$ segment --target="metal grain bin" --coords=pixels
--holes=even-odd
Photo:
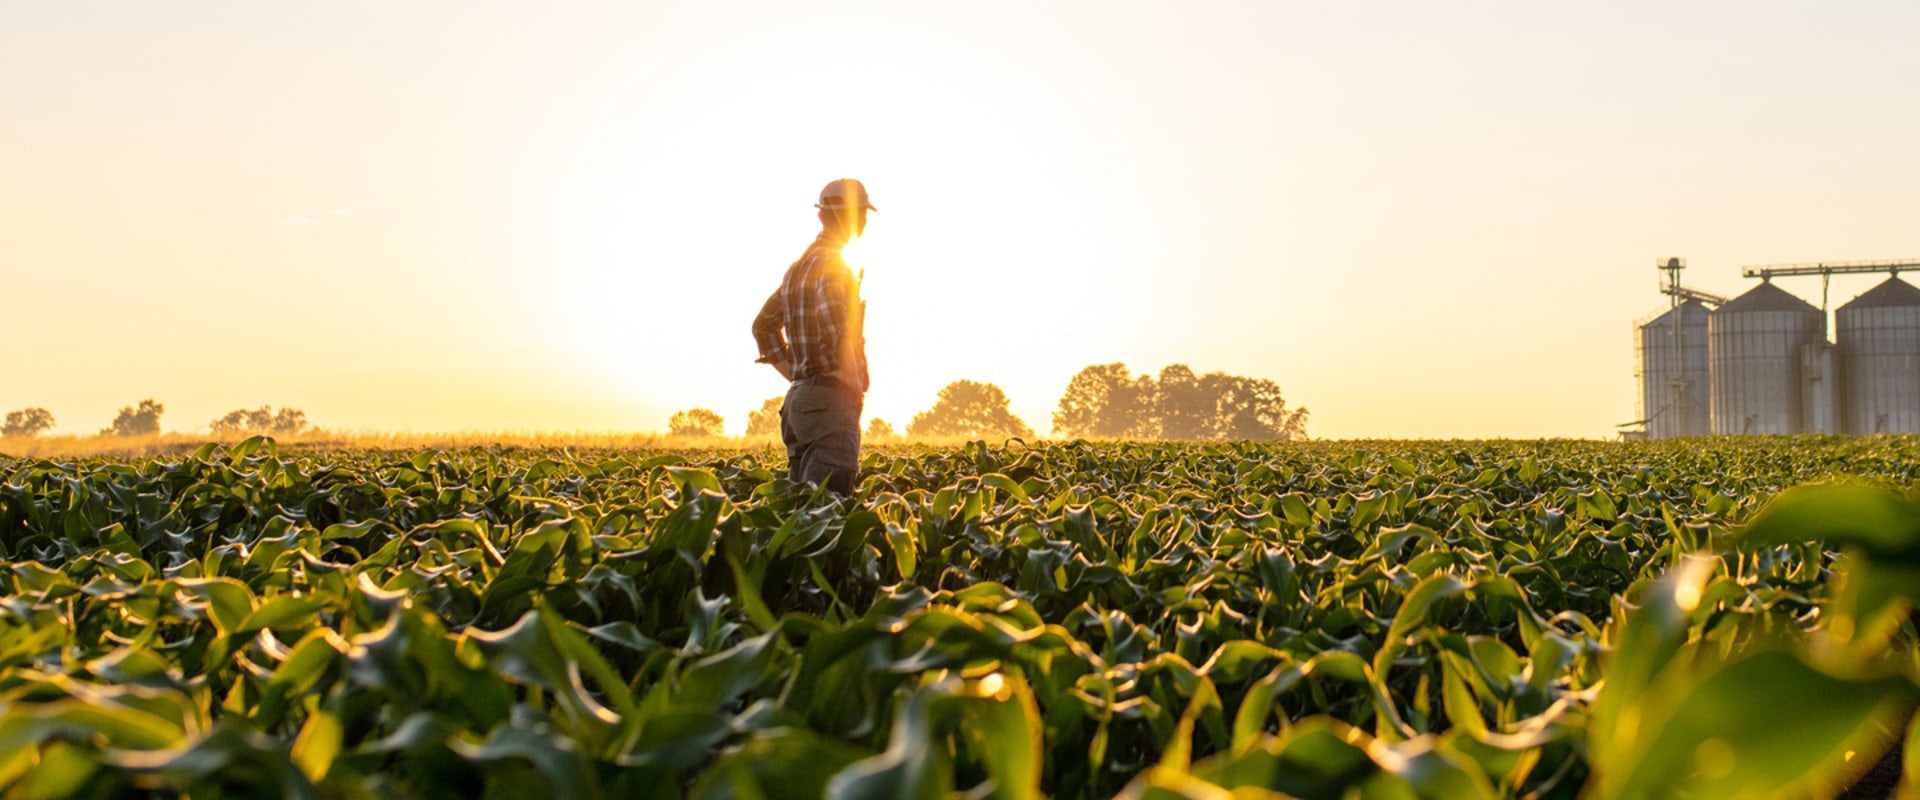
[[[1709,313],[1708,331],[1712,394],[1711,427],[1714,434],[1790,434],[1805,431],[1803,415],[1803,347],[1825,342],[1824,314],[1820,310],[1769,283],[1763,283]]]
[[[1891,433],[1920,433],[1920,288],[1893,277],[1836,309],[1836,331],[1841,363],[1843,422],[1845,432],[1856,434]]]
[[[1801,356],[1802,424],[1799,432],[1813,434],[1832,434],[1840,432],[1838,400],[1839,382],[1835,349],[1832,344],[1822,341],[1802,346]]]
[[[1638,334],[1640,374],[1642,385],[1642,412],[1648,438],[1669,438],[1683,436],[1703,436],[1710,433],[1709,398],[1710,377],[1708,343],[1708,308],[1698,300],[1689,300],[1639,325]]]

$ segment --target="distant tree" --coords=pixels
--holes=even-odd
[[[137,407],[123,407],[118,413],[111,426],[101,431],[101,435],[135,436],[156,434],[160,432],[160,419],[165,410],[163,405],[150,398],[141,401]]]
[[[51,429],[55,426],[54,416],[47,410],[37,406],[24,409],[8,412],[4,420],[4,426],[0,426],[0,435],[11,437],[32,437]]]
[[[939,392],[938,401],[932,409],[916,415],[907,428],[907,434],[914,437],[943,436],[1033,438],[1032,429],[1011,413],[1008,400],[1002,390],[994,384],[961,380],[950,384]]]
[[[1157,438],[1182,441],[1236,439],[1287,440],[1305,438],[1306,409],[1288,410],[1278,385],[1271,381],[1217,372],[1197,376],[1186,364],[1172,364],[1162,369],[1157,379],[1145,375],[1130,377],[1123,363],[1089,366],[1073,378],[1054,416],[1054,430],[1057,435]]]
[[[1053,416],[1053,430],[1056,435],[1153,438],[1159,434],[1156,413],[1157,388],[1154,380],[1146,375],[1131,377],[1124,363],[1087,366],[1071,380]]]
[[[1211,373],[1201,379],[1202,387],[1215,399],[1215,424],[1212,438],[1220,439],[1279,440],[1285,441],[1304,438],[1307,409],[1288,410],[1279,386],[1270,380]]]
[[[780,413],[784,403],[784,396],[777,396],[766,399],[759,410],[749,412],[746,436],[780,436]]]
[[[301,410],[289,408],[283,408],[275,414],[272,431],[279,434],[294,434],[299,433],[307,428],[308,424],[305,412]]]
[[[254,435],[275,434],[284,435],[297,434],[307,427],[306,414],[299,409],[283,408],[276,414],[269,405],[253,410],[237,409],[209,423],[210,431],[217,435]]]
[[[883,419],[875,417],[870,422],[864,433],[864,439],[871,441],[881,441],[890,440],[896,437],[896,432],[892,425]]]
[[[235,410],[209,423],[209,430],[216,435],[245,434],[257,428],[263,428],[271,424],[272,414],[264,407],[256,411]]]
[[[721,436],[724,429],[724,419],[712,410],[696,408],[677,412],[670,418],[669,424],[670,434],[676,436]]]
[[[1181,441],[1215,438],[1217,405],[1209,390],[1186,364],[1172,364],[1163,368],[1159,376],[1157,398],[1157,415],[1160,426],[1159,436],[1163,439]]]

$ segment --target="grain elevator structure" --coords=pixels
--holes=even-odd
[[[1742,274],[1762,283],[1731,299],[1681,285],[1682,258],[1659,261],[1668,306],[1637,322],[1635,334],[1640,420],[1622,426],[1624,438],[1666,438],[1725,434],[1872,433],[1920,433],[1920,289],[1899,278],[1902,269],[1920,269],[1920,261],[1882,261],[1748,267]],[[1888,273],[1888,279],[1835,311],[1836,340],[1828,340],[1827,290],[1832,274]],[[1822,306],[1816,307],[1772,283],[1774,277],[1815,275],[1822,278]]]
[[[1841,369],[1842,429],[1849,434],[1920,433],[1920,349],[1920,289],[1894,276],[1836,310],[1837,344]]]

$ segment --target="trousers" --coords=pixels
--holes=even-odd
[[[864,397],[860,390],[835,378],[797,380],[789,390],[781,408],[781,435],[788,454],[790,479],[824,485],[830,490],[843,496],[852,495],[858,472],[860,439],[859,419],[863,410]]]

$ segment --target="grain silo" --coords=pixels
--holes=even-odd
[[[1836,309],[1836,330],[1844,392],[1842,422],[1846,433],[1861,434],[1886,433],[1920,433],[1920,289],[1894,276]]]
[[[1697,299],[1688,299],[1640,325],[1638,330],[1643,414],[1646,436],[1650,438],[1668,438],[1682,436],[1704,436],[1710,433],[1708,320],[1709,312],[1706,305]]]
[[[1825,344],[1824,313],[1767,281],[1712,311],[1708,318],[1709,357],[1711,373],[1711,429],[1714,434],[1790,434],[1805,431],[1802,363],[1806,346]]]
[[[1841,432],[1839,403],[1840,379],[1834,346],[1822,337],[1821,341],[1803,345],[1801,349],[1801,377],[1802,411],[1800,433],[1817,434],[1833,434]]]

